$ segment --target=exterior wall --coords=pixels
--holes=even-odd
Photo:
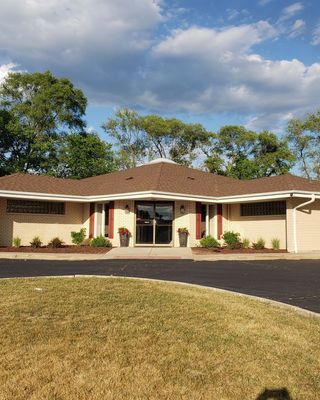
[[[300,209],[297,209],[296,214],[296,220],[297,242],[298,252],[319,251],[320,249],[320,200],[316,200],[315,202]],[[293,208],[300,204],[304,203],[309,199],[297,198],[287,200],[287,229],[288,247],[288,251],[294,252],[293,219]]]
[[[110,240],[113,246],[117,247],[120,246],[120,238],[118,232],[119,227],[124,227],[128,228],[131,234],[129,241],[129,245],[131,248],[134,244],[135,238],[135,205],[133,200],[123,200],[119,201],[114,201],[114,238]],[[125,206],[128,205],[130,211],[128,212],[125,211]]]
[[[189,231],[188,246],[195,246],[197,241],[195,239],[196,218],[195,209],[195,202],[177,201],[174,204],[173,238],[173,247],[179,247],[179,237],[177,229],[181,227],[187,227]],[[118,233],[119,226],[128,228],[131,234],[129,242],[129,246],[132,247],[135,245],[135,201],[131,200],[122,200],[120,201],[115,201],[114,210],[114,239],[110,239],[112,245],[117,247],[120,246],[120,239]],[[180,208],[183,204],[185,208],[185,213],[181,215]],[[125,212],[125,206],[128,205],[130,210],[129,212]]]
[[[257,241],[261,236],[266,242],[266,247],[271,247],[271,241],[274,237],[280,239],[280,248],[284,250],[287,246],[286,239],[286,215],[276,216],[264,216],[244,217],[240,216],[240,204],[230,204],[223,207],[224,218],[223,219],[223,231],[231,230],[232,231],[239,232],[242,238],[246,238],[253,242]]]
[[[195,246],[197,242],[195,238],[196,238],[196,206],[195,202],[180,201],[176,201],[174,205],[174,218],[175,218],[173,226],[173,247],[179,247],[179,235],[177,231],[180,228],[186,227],[188,229],[189,233],[187,246],[191,247]],[[181,215],[180,208],[183,204],[185,208],[185,213]]]
[[[85,208],[82,203],[66,203],[64,215],[23,214],[19,213],[6,213],[6,199],[0,199],[0,222],[1,226],[0,233],[0,245],[5,246],[11,246],[13,237],[20,237],[22,240],[22,245],[29,245],[30,241],[36,236],[39,236],[43,244],[47,244],[53,237],[58,237],[67,244],[71,244],[71,239],[70,232],[79,230],[83,227],[84,216],[86,216]]]
[[[87,238],[89,237],[89,233],[90,215],[90,203],[83,203],[82,212],[82,228],[83,226],[86,230],[86,236]]]

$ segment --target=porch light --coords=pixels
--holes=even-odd
[[[183,214],[185,213],[185,207],[186,206],[182,205],[180,207],[180,213]]]
[[[128,204],[126,204],[125,209],[125,213],[129,213],[130,212],[130,208]]]

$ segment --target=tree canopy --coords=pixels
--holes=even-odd
[[[298,167],[303,175],[308,178],[320,179],[320,110],[310,114],[304,119],[295,118],[290,120],[288,124],[288,132],[287,137],[293,152],[296,158]]]
[[[294,157],[288,147],[287,140],[278,138],[275,134],[268,131],[264,131],[260,133],[256,133],[241,126],[224,126],[220,130],[214,137],[212,147],[205,162],[207,169],[211,172],[241,179],[249,179],[282,174],[288,172],[293,165],[294,161]]]
[[[109,118],[107,122],[102,126],[106,133],[114,139],[120,156],[120,163],[123,168],[129,168],[135,166],[140,162],[158,157],[163,158],[169,158],[181,164],[190,165],[201,151],[202,146],[208,145],[212,134],[199,124],[188,124],[180,120],[173,118],[165,118],[154,114],[145,116],[141,116],[137,112],[124,108],[126,109],[116,111],[115,118]]]
[[[78,179],[133,167],[152,159],[160,157],[169,158],[178,163],[205,169],[211,172],[242,179],[249,179],[282,174],[290,171],[296,164],[305,177],[320,179],[320,110],[308,115],[303,119],[293,118],[288,124],[286,137],[277,135],[269,131],[255,132],[242,126],[225,125],[217,133],[213,133],[200,124],[187,122],[174,118],[167,118],[156,114],[142,115],[128,108],[119,109],[102,126],[107,136],[107,142],[94,133],[87,131],[85,117],[87,99],[81,90],[76,88],[69,79],[55,77],[50,71],[42,73],[10,73],[0,86],[0,176],[16,172],[26,172]]]
[[[0,88],[0,145],[1,157],[0,174],[5,174],[18,171],[46,173],[50,168],[50,161],[55,158],[56,140],[62,134],[70,130],[74,132],[82,132],[85,126],[84,118],[87,101],[81,90],[75,88],[67,78],[56,78],[48,71],[44,73],[10,73]]]
[[[112,145],[105,142],[95,133],[88,133],[75,133],[64,136],[60,141],[57,150],[56,165],[50,170],[49,174],[57,177],[64,178],[78,179],[90,177],[115,171],[117,170],[118,166],[116,157],[112,149]]]

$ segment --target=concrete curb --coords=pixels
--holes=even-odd
[[[320,253],[317,254],[309,253],[294,254],[288,253],[268,254],[264,254],[260,253],[260,254],[215,254],[204,255],[198,254],[193,254],[194,261],[249,261],[270,260],[320,260]]]
[[[87,254],[67,253],[63,254],[51,253],[20,253],[8,252],[0,252],[0,259],[6,259],[29,260],[39,260],[70,261],[101,260],[106,259],[106,254]]]
[[[224,289],[216,288],[208,286],[189,283],[185,282],[175,281],[161,280],[157,279],[134,277],[129,277],[108,275],[84,275],[74,274],[76,275],[43,276],[25,277],[3,278],[1,280],[22,279],[42,279],[73,278],[93,278],[114,279],[133,280],[137,280],[153,282],[169,284],[175,284],[185,286],[196,287],[194,288],[204,289],[219,293],[231,294],[236,296],[249,298],[250,299],[255,300],[283,309],[293,312],[305,317],[314,318],[320,318],[320,313],[318,313],[305,309],[285,303],[257,296],[242,293]]]
[[[34,260],[75,261],[106,260],[113,260],[117,259],[130,260],[150,260],[154,259],[161,260],[175,260],[179,259],[181,260],[208,261],[216,262],[217,261],[248,261],[271,260],[320,260],[320,253],[309,253],[293,254],[289,253],[267,254],[211,254],[207,255],[195,254],[191,254],[190,258],[186,258],[175,255],[143,255],[139,254],[135,255],[110,255],[109,252],[102,254],[90,254],[68,253],[63,254],[59,253],[44,253],[0,252],[0,259]]]

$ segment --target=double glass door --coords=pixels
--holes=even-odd
[[[169,202],[140,202],[136,204],[136,244],[145,245],[171,245],[172,241],[173,206],[173,203]]]

